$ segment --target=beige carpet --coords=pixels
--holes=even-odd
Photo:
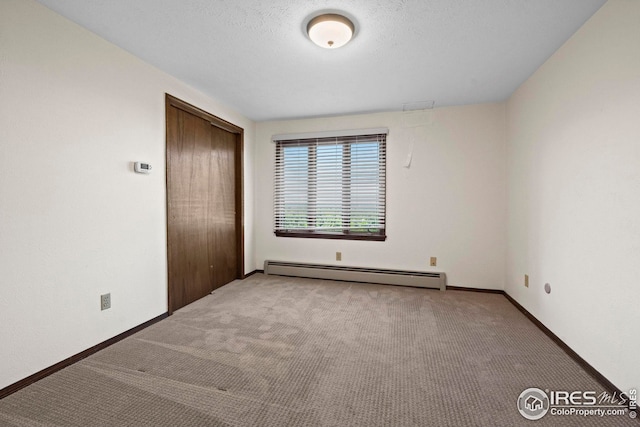
[[[233,282],[139,333],[0,401],[0,426],[400,426],[639,426],[627,417],[546,416],[538,421],[524,420],[515,407],[518,396],[526,388],[603,391],[599,385],[501,295],[287,278],[257,274],[246,280]]]

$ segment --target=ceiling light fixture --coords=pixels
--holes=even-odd
[[[343,46],[349,42],[353,36],[354,32],[354,25],[352,21],[342,15],[336,14],[322,14],[311,19],[307,26],[307,32],[311,40],[316,44],[321,47],[329,49],[334,49]]]

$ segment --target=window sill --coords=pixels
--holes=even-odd
[[[304,232],[288,232],[276,231],[275,234],[278,237],[308,238],[330,239],[349,240],[374,241],[386,241],[386,235],[380,235],[348,234],[334,234],[326,233]]]

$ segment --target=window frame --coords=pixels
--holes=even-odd
[[[336,135],[316,134],[279,135],[272,138],[276,146],[276,176],[274,184],[274,234],[278,237],[309,238],[373,241],[386,241],[386,192],[387,172],[386,149],[387,129],[373,129],[375,130],[355,131],[358,133],[340,132]],[[278,178],[278,167],[285,168],[278,165],[278,161],[284,162],[284,150],[287,145],[292,146],[308,146],[307,157],[307,178],[308,183],[307,200],[307,220],[312,221],[318,220],[316,215],[309,215],[309,212],[315,212],[315,203],[317,203],[317,188],[315,184],[318,178],[317,171],[317,147],[328,142],[333,138],[334,142],[342,147],[342,169],[342,184],[340,188],[343,202],[339,206],[342,226],[340,231],[334,229],[330,231],[299,229],[278,229],[278,225],[284,223],[278,208],[279,197],[284,197]],[[351,172],[353,164],[351,154],[353,145],[359,143],[358,136],[364,141],[371,138],[378,144],[378,170],[382,188],[378,200],[377,208],[382,210],[382,215],[377,217],[382,226],[376,232],[354,232],[349,227],[351,207],[351,182],[352,174],[344,171]],[[349,212],[345,216],[345,208]]]

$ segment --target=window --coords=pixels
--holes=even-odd
[[[275,210],[275,232],[276,236],[334,238],[361,240],[385,240],[386,131],[377,133],[368,133],[364,135],[354,135],[289,139],[274,137],[276,144]]]

